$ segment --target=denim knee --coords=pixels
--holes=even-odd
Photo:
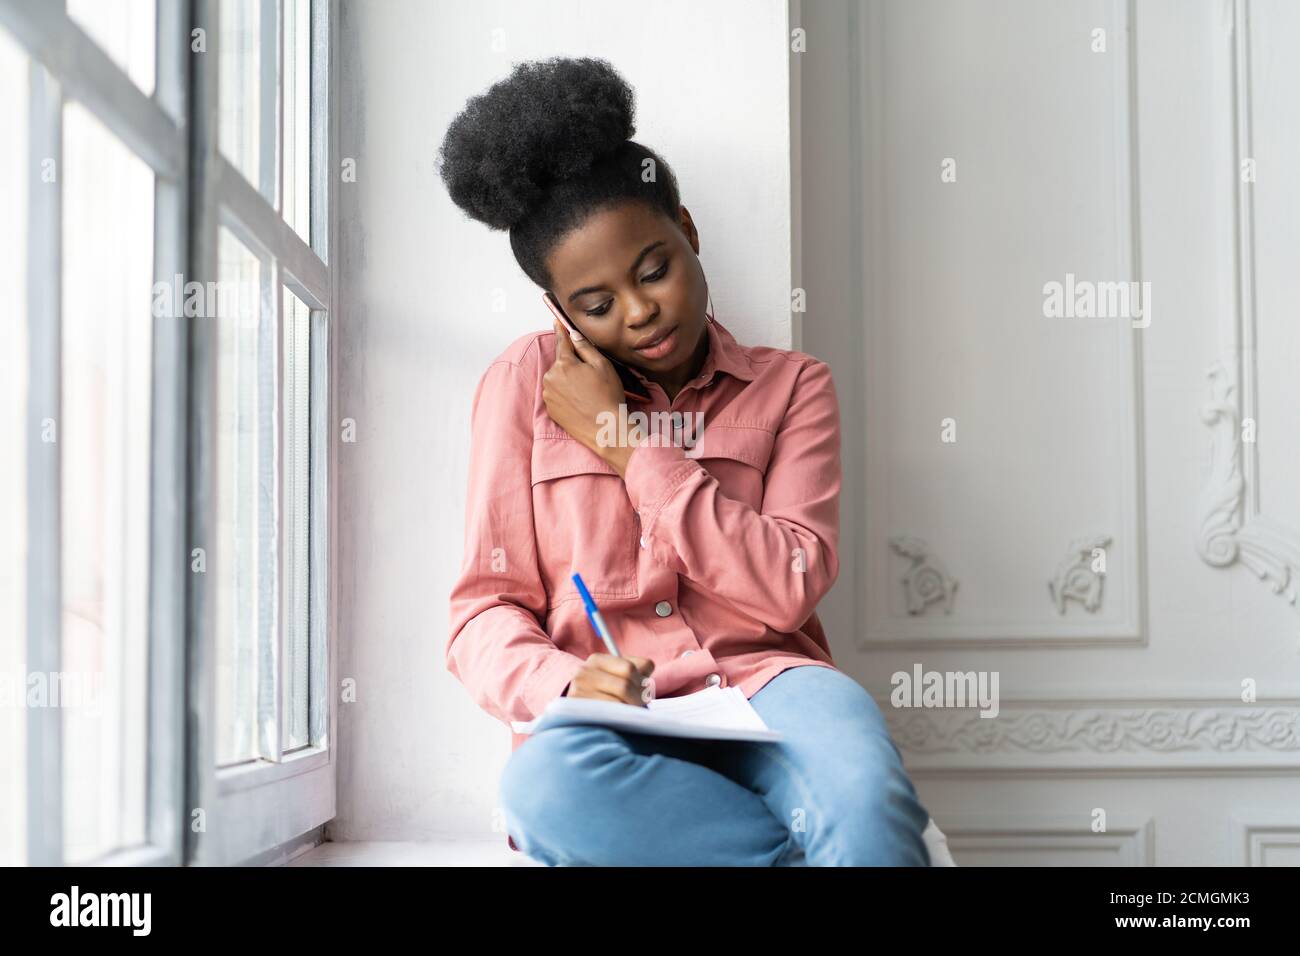
[[[552,813],[581,813],[581,801],[590,798],[591,779],[584,771],[596,766],[592,759],[613,755],[626,749],[623,739],[610,728],[590,725],[550,728],[530,737],[514,751],[508,760],[499,781],[499,803],[505,814],[510,830],[518,844],[526,833],[531,833]]]
[[[846,774],[845,785],[855,791],[846,802],[842,817],[832,829],[839,838],[836,842],[842,861],[839,865],[862,866],[928,866],[930,862],[922,837],[930,816],[920,802],[913,785],[901,766],[886,761],[885,765]]]
[[[929,866],[929,859],[922,835],[930,819],[888,738],[877,735],[855,750],[853,758],[817,785],[809,796],[812,804],[807,820],[807,853],[812,866]]]

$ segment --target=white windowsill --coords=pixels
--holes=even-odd
[[[323,843],[290,860],[285,866],[485,866],[542,866],[540,862],[510,849],[504,835],[488,840],[449,839],[437,841],[406,842],[368,841]]]

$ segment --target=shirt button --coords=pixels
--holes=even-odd
[[[646,549],[647,545],[645,537],[642,535],[640,538],[640,544],[641,548]]]
[[[680,656],[682,659],[694,653],[695,651],[689,649],[682,652]]]
[[[719,685],[721,681],[719,674],[709,674],[705,681],[706,686],[715,687]]]
[[[668,617],[672,612],[672,605],[667,601],[659,601],[655,607],[655,613],[660,617]]]

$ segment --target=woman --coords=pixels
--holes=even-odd
[[[464,562],[452,594],[447,666],[486,711],[504,722],[530,720],[561,694],[644,706],[644,699],[693,693],[711,686],[740,688],[767,725],[784,733],[781,743],[692,740],[627,733],[600,726],[551,728],[528,738],[516,733],[499,794],[511,843],[549,865],[928,865],[922,834],[928,819],[871,695],[835,667],[815,607],[837,578],[840,475],[839,408],[829,367],[806,353],[740,345],[706,308],[709,290],[698,258],[699,236],[668,164],[633,140],[633,92],[604,60],[560,58],[518,65],[512,75],[471,100],[448,129],[438,164],[451,198],[472,217],[508,234],[523,272],[556,299],[579,333],[571,336],[561,325],[517,339],[486,369],[474,397]],[[625,656],[604,653],[570,577],[581,573]],[[679,413],[677,431],[619,427],[636,412]],[[622,381],[614,361],[631,370]]]

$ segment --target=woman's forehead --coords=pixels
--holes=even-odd
[[[571,286],[575,288],[598,281],[611,275],[623,275],[647,244],[663,239],[672,242],[672,224],[663,214],[649,208],[646,204],[637,202],[602,208],[593,213],[578,227],[568,232],[556,243],[548,257],[548,263],[553,277],[559,287]]]

